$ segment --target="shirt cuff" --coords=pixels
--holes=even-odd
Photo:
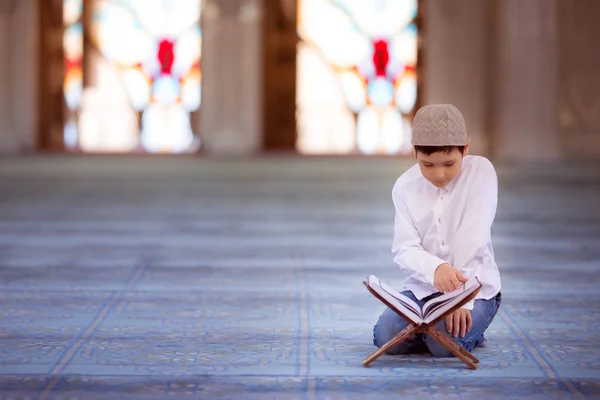
[[[466,309],[472,311],[474,306],[474,301],[476,300],[471,300],[468,302],[460,308]]]
[[[440,265],[448,263],[448,262],[439,258],[435,256],[434,255],[430,265],[427,269],[424,274],[426,282],[435,287],[434,280],[435,272]]]

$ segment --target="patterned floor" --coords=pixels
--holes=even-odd
[[[383,307],[361,286],[361,280],[371,272],[398,286],[402,277],[392,264],[390,248],[393,211],[389,194],[396,177],[410,162],[394,160],[269,158],[241,160],[225,160],[185,158],[38,157],[0,160],[0,398],[29,399],[188,399],[383,399],[600,398],[600,246],[600,165],[561,168],[548,166],[499,167],[501,198],[493,236],[503,281],[503,305],[488,334],[490,346],[476,351],[482,366],[473,372],[454,360],[434,360],[427,356],[383,357],[367,369],[360,364],[372,350],[371,328]]]

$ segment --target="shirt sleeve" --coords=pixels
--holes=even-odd
[[[394,260],[400,268],[415,272],[422,277],[423,282],[434,286],[434,273],[438,266],[447,262],[440,258],[431,254],[422,247],[422,241],[409,213],[406,202],[399,189],[395,188],[392,195],[395,207],[395,213],[394,234],[392,248],[392,252],[396,254]]]
[[[479,275],[481,267],[485,265],[487,251],[487,247],[491,241],[491,229],[496,213],[498,197],[498,181],[496,173],[492,164],[487,159],[475,172],[471,183],[464,213],[455,238],[453,251],[454,259],[454,266],[467,278]],[[470,301],[463,307],[472,311],[474,301]]]

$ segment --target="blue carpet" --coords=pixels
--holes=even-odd
[[[299,159],[213,160],[209,159],[38,157],[0,160],[0,399],[105,399],[188,398],[211,399],[481,399],[504,398],[574,399],[600,398],[600,294],[597,277],[600,272],[600,168],[581,166],[554,171],[499,167],[501,197],[494,232],[495,247],[503,281],[503,305],[488,332],[489,346],[475,350],[481,364],[474,372],[455,359],[434,359],[426,355],[384,356],[365,369],[361,361],[373,350],[371,328],[384,308],[362,287],[361,280],[373,272],[398,288],[403,278],[391,261],[390,247],[393,212],[390,193],[394,180],[409,163],[397,160]]]

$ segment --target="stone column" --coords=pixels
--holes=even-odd
[[[0,0],[0,154],[13,154],[21,152],[34,150],[36,143],[35,139],[37,111],[37,60],[36,56],[37,48],[37,5],[35,0]]]
[[[11,11],[11,2],[0,1],[0,154],[14,152],[16,148],[16,142],[13,134],[10,113],[10,51],[11,47],[10,43]]]
[[[472,140],[471,153],[489,155],[489,128],[487,124],[488,69],[487,52],[490,30],[488,22],[489,0],[426,0],[421,2],[423,19],[424,48],[422,61],[424,74],[421,105],[436,103],[451,103],[461,110],[465,118],[469,135]]]
[[[261,0],[206,0],[202,14],[202,102],[198,118],[193,119],[201,140],[202,151],[211,154],[249,154],[257,151],[261,144],[261,55]]]
[[[11,61],[11,113],[13,117],[13,133],[18,141],[19,149],[23,151],[33,151],[36,147],[36,124],[38,113],[37,99],[38,49],[38,11],[36,0],[19,0],[14,2],[12,18],[12,41],[10,63]]]
[[[502,0],[497,2],[497,37],[495,83],[494,92],[494,153],[498,158],[529,161],[553,161],[562,158],[558,134],[557,83],[558,64],[557,59],[557,0]]]

